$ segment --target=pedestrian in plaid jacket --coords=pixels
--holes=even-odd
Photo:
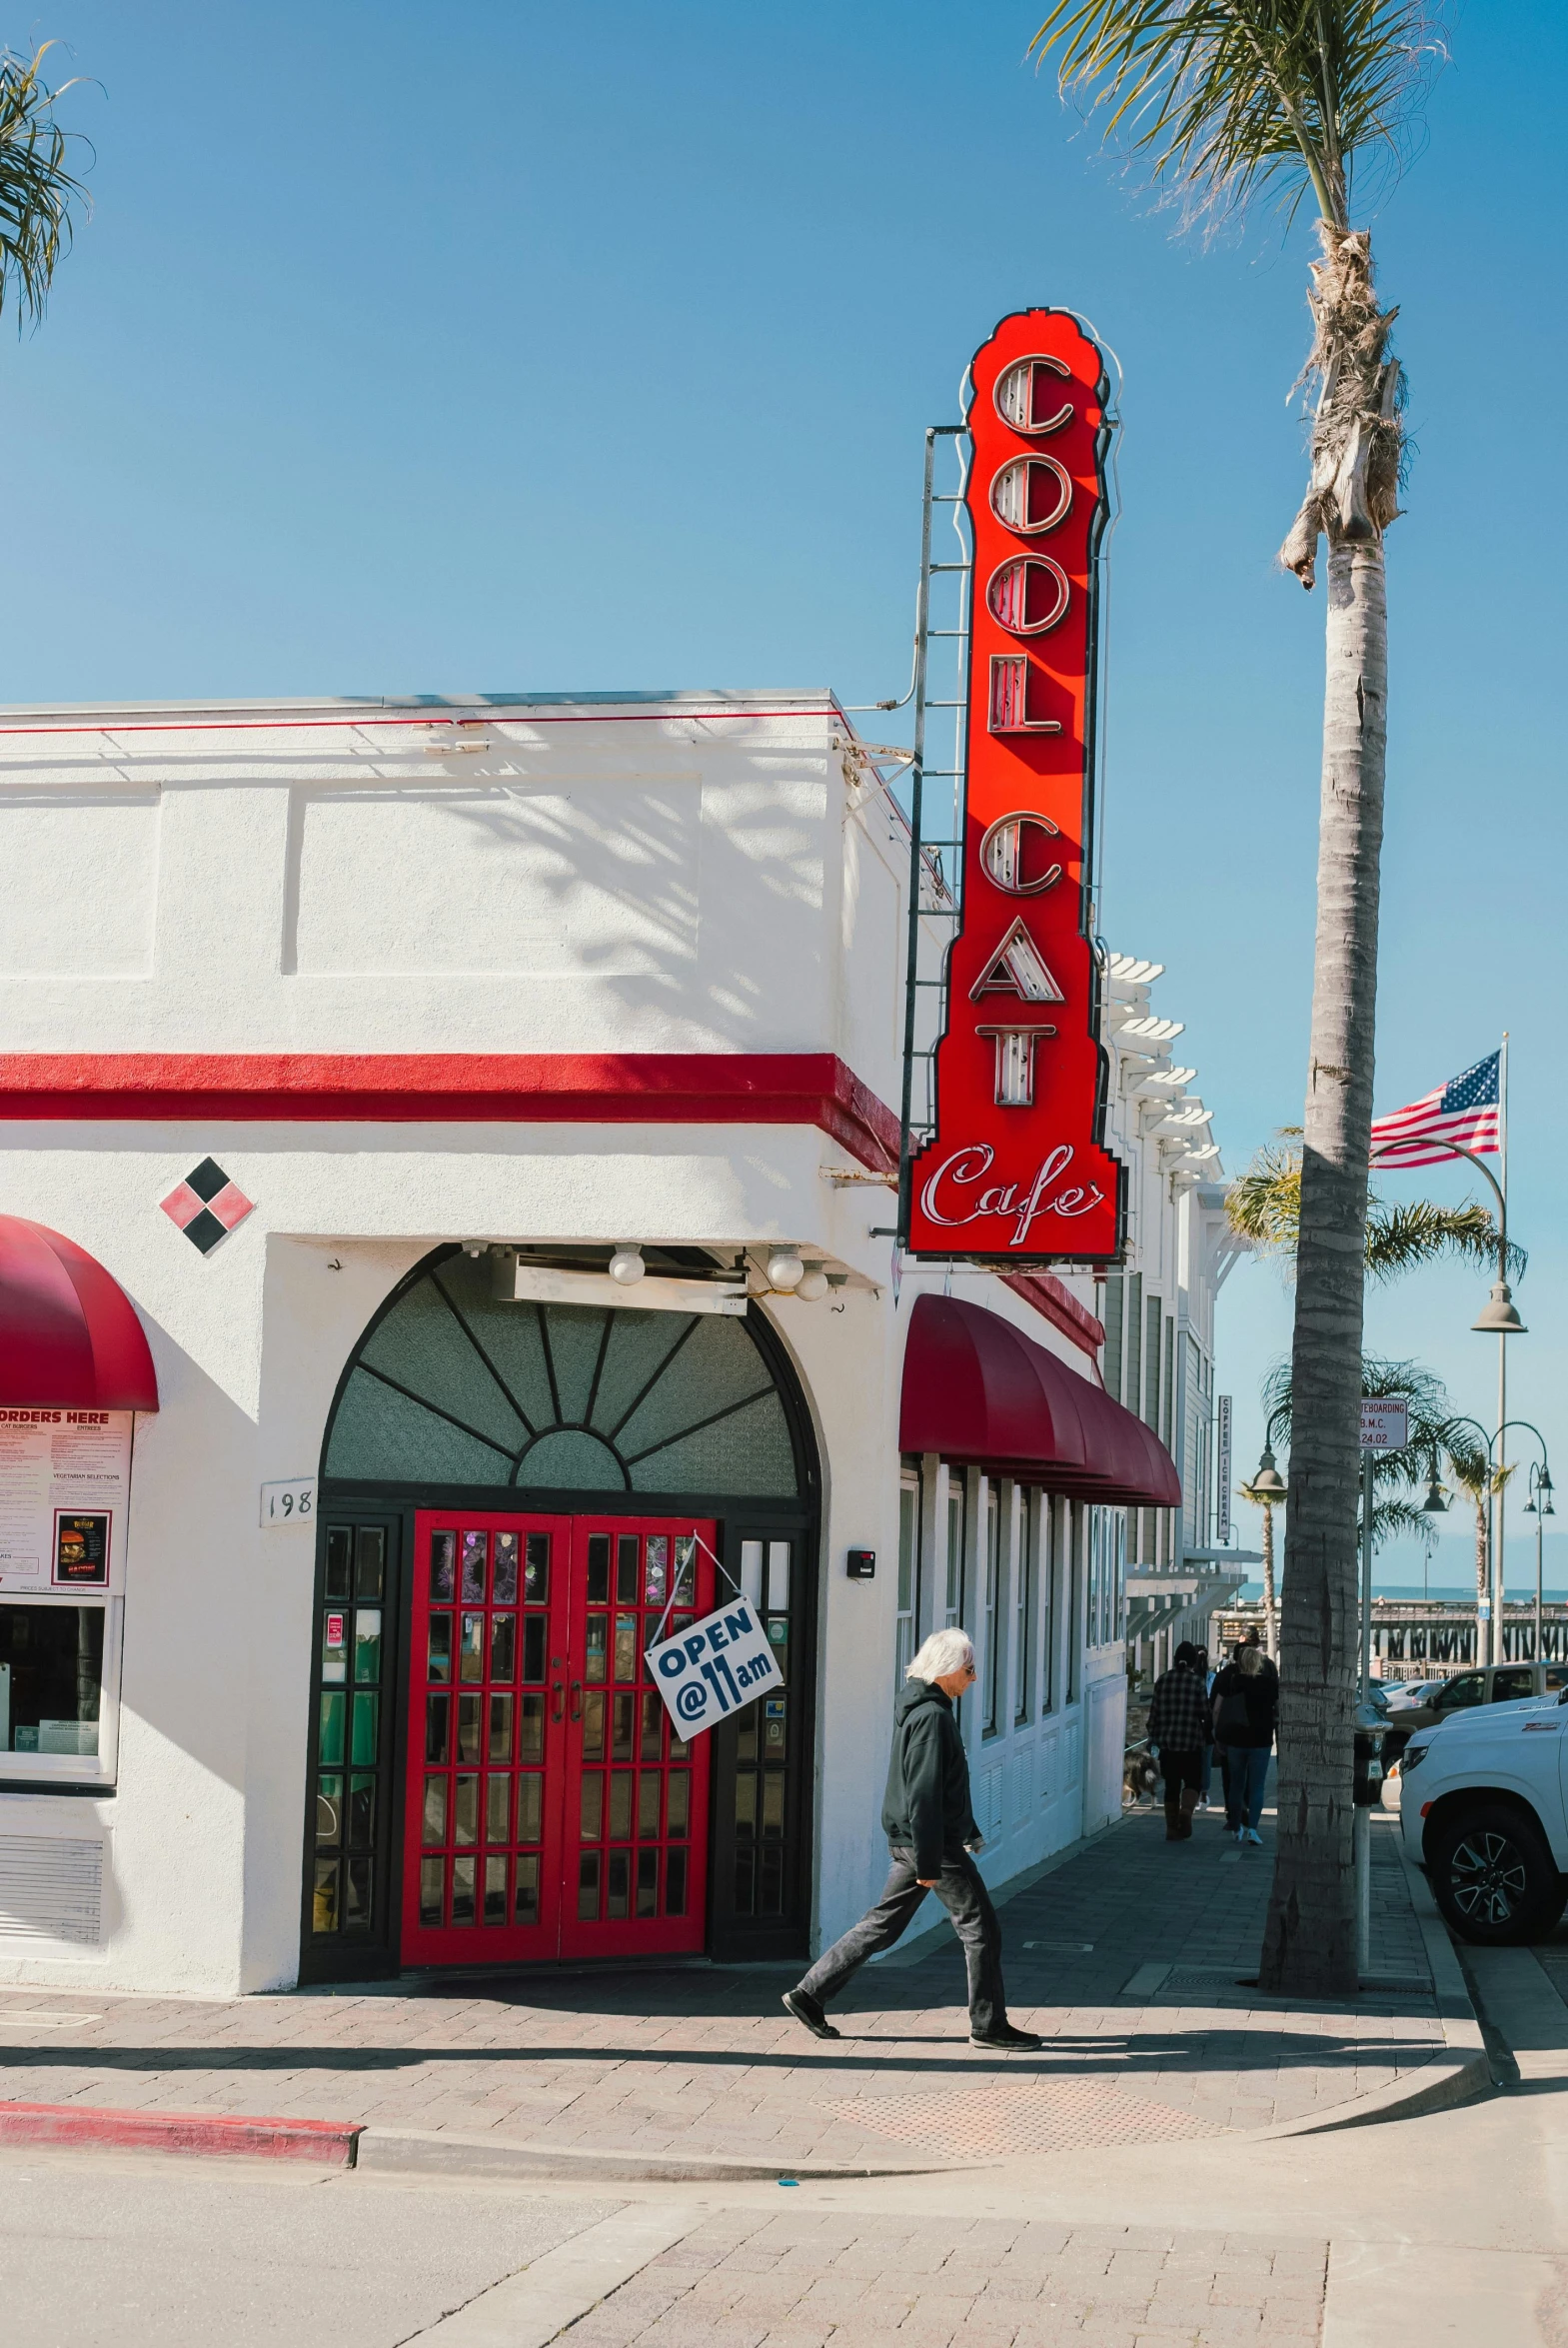
[[[1154,1684],[1146,1731],[1151,1745],[1157,1748],[1163,1781],[1167,1841],[1189,1839],[1202,1776],[1203,1748],[1210,1737],[1206,1685],[1194,1644],[1184,1640],[1175,1649],[1172,1666]]]

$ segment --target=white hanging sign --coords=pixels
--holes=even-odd
[[[1360,1405],[1360,1447],[1363,1452],[1401,1450],[1409,1443],[1409,1395],[1390,1395],[1362,1399]]]
[[[783,1677],[758,1616],[747,1599],[740,1597],[672,1636],[647,1648],[646,1659],[680,1736],[690,1739],[767,1691],[784,1686]]]
[[[1221,1545],[1228,1545],[1231,1533],[1232,1432],[1232,1395],[1222,1394],[1217,1397],[1217,1440],[1215,1514],[1215,1541]]]

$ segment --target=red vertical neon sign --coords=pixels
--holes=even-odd
[[[936,1135],[911,1166],[908,1244],[914,1253],[1087,1260],[1114,1257],[1123,1234],[1123,1168],[1102,1146],[1102,1054],[1094,1032],[1093,960],[1086,930],[1085,864],[1092,798],[1095,551],[1105,516],[1104,360],[1069,314],[1038,309],[1006,317],[973,360],[967,502],[974,552],[963,852],[963,921],[949,958],[946,1029],[936,1051]]]

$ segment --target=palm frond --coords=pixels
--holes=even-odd
[[[1299,1233],[1301,1175],[1301,1146],[1287,1141],[1281,1146],[1268,1146],[1257,1152],[1247,1170],[1231,1183],[1225,1194],[1224,1211],[1232,1229],[1259,1248],[1294,1255]]]
[[[1351,160],[1379,145],[1397,159],[1433,67],[1447,52],[1423,0],[1057,0],[1031,42],[1031,54],[1054,58],[1061,95],[1080,94],[1091,113],[1103,108],[1104,132],[1147,158],[1156,181],[1190,190],[1210,209],[1234,212],[1261,188],[1277,187],[1292,212],[1310,188],[1323,220],[1346,229]]]
[[[1371,1200],[1366,1237],[1366,1268],[1376,1278],[1389,1278],[1415,1266],[1453,1255],[1489,1270],[1498,1262],[1498,1231],[1492,1211],[1478,1202],[1468,1201],[1457,1207],[1446,1207],[1426,1199],[1391,1205]],[[1527,1266],[1527,1252],[1510,1240],[1507,1252],[1510,1277],[1518,1278]]]
[[[57,126],[52,109],[62,92],[48,88],[41,74],[48,43],[28,59],[0,50],[0,310],[8,295],[17,305],[19,326],[41,316],[58,261],[72,240],[72,205],[86,194],[82,184],[66,167],[69,135]]]
[[[1405,1446],[1374,1455],[1374,1483],[1378,1485],[1410,1485],[1425,1481],[1434,1450],[1452,1457],[1448,1439],[1454,1423],[1445,1385],[1436,1374],[1414,1360],[1362,1355],[1362,1395],[1368,1399],[1399,1395],[1409,1397],[1409,1440]],[[1266,1374],[1260,1390],[1264,1411],[1282,1428],[1281,1445],[1288,1449],[1292,1411],[1291,1363],[1287,1356],[1274,1364]]]
[[[1382,1546],[1386,1540],[1401,1534],[1425,1534],[1429,1521],[1413,1501],[1397,1496],[1375,1500],[1372,1513],[1372,1533],[1374,1549]]]

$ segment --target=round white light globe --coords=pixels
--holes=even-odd
[[[631,1285],[644,1278],[647,1266],[641,1252],[636,1246],[624,1246],[617,1249],[610,1259],[609,1270],[611,1277],[623,1284]]]
[[[794,1291],[799,1298],[808,1302],[817,1300],[827,1292],[829,1284],[826,1273],[819,1267],[810,1267],[805,1270]]]
[[[804,1276],[804,1265],[799,1255],[791,1248],[784,1247],[774,1250],[768,1261],[767,1272],[771,1286],[779,1290],[794,1290]]]

